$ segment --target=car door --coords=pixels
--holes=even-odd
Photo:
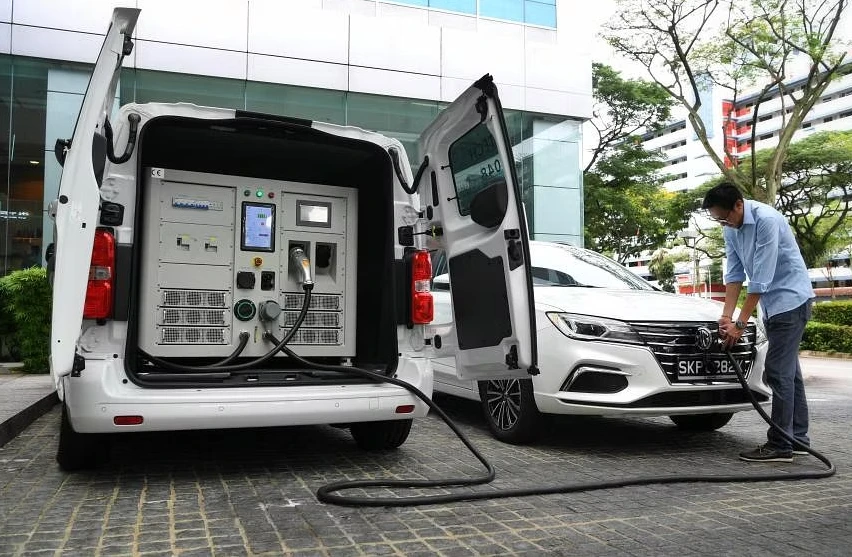
[[[76,343],[80,334],[89,275],[89,268],[100,202],[100,187],[106,160],[106,140],[104,132],[104,122],[113,106],[117,82],[124,57],[132,50],[131,38],[140,10],[128,8],[115,9],[86,91],[70,144],[63,153],[58,145],[57,154],[63,166],[55,218],[56,243],[55,249],[50,367],[57,389],[61,394],[61,378],[71,372],[74,365]]]
[[[436,325],[433,345],[440,350],[444,344],[451,345],[456,359],[455,373],[459,379],[523,378],[538,372],[533,293],[529,266],[530,258],[528,233],[511,145],[496,87],[491,76],[486,75],[475,83],[440,114],[420,137],[419,151],[424,169],[419,187],[432,230],[441,230],[440,243],[447,257],[454,322],[444,328]]]

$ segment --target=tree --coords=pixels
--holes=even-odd
[[[803,257],[808,267],[816,267],[831,251],[844,248],[849,242],[843,231],[852,210],[852,131],[828,132],[816,133],[790,145],[781,176],[781,186],[775,206],[786,216],[795,235]],[[774,154],[772,150],[761,150],[754,156],[753,167],[761,174],[771,165]]]
[[[660,87],[648,81],[624,79],[618,72],[603,64],[593,64],[593,77],[595,104],[592,125],[597,132],[598,140],[584,174],[585,242],[588,247],[615,256],[622,264],[629,257],[661,245],[670,233],[669,220],[678,213],[670,208],[672,196],[664,191],[658,171],[664,165],[659,153],[646,151],[633,134],[657,127],[669,117],[672,102]]]
[[[675,292],[675,262],[673,257],[664,249],[658,249],[653,255],[648,266],[649,270],[656,278],[662,290],[673,293]]]
[[[619,10],[614,18],[606,27],[605,38],[618,52],[644,66],[650,76],[687,113],[687,119],[705,150],[725,177],[755,198],[773,203],[781,183],[781,171],[794,135],[827,86],[843,67],[845,55],[834,33],[849,0],[618,0]],[[735,102],[748,89],[758,90],[751,116],[752,148],[761,102],[777,92],[782,100],[782,121],[778,141],[761,174],[743,171],[742,165],[737,165],[725,141],[726,158],[716,152],[710,140],[711,122],[705,121],[702,114],[702,91],[713,84],[726,88]],[[802,59],[809,65],[806,77],[796,91],[788,82],[788,72],[795,59]]]
[[[591,170],[600,157],[632,135],[651,129],[656,129],[669,119],[673,102],[664,89],[654,83],[642,80],[623,79],[619,72],[604,64],[593,63],[593,94],[594,98],[593,117],[590,122],[597,135],[597,141],[584,172]]]
[[[657,171],[663,166],[659,154],[646,151],[635,141],[625,141],[600,158],[593,171],[586,172],[584,180],[585,244],[591,249],[613,256],[622,264],[630,257],[663,245],[672,232],[681,228],[688,218],[688,213],[681,213],[671,209],[672,202],[679,197],[662,189]]]

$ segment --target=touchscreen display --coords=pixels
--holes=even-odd
[[[274,251],[274,221],[275,205],[243,203],[243,224],[242,245],[242,250]]]

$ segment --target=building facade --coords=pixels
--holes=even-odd
[[[586,49],[589,31],[556,0],[412,0],[393,2],[369,0],[0,0],[0,172],[0,272],[42,264],[44,250],[52,240],[52,227],[45,210],[57,193],[61,170],[52,151],[57,138],[69,138],[113,7],[139,7],[142,11],[134,36],[135,48],[122,67],[116,106],[128,102],[183,102],[292,116],[365,128],[398,138],[408,149],[411,164],[417,164],[417,137],[439,112],[475,80],[488,72],[494,76],[504,105],[533,238],[582,244],[582,122],[591,116],[591,62]]]

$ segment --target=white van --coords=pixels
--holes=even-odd
[[[50,367],[63,406],[58,462],[66,471],[95,465],[106,433],[321,424],[347,425],[359,445],[367,449],[391,449],[406,441],[413,418],[425,416],[429,408],[407,389],[359,376],[357,368],[396,378],[432,396],[432,356],[455,355],[460,379],[523,378],[536,373],[536,342],[527,230],[501,105],[491,76],[484,76],[439,115],[420,138],[417,177],[412,176],[402,144],[392,138],[351,127],[188,104],[128,104],[111,116],[119,69],[133,47],[131,37],[140,10],[116,8],[70,141],[57,140],[56,155],[63,168],[58,198],[51,206],[56,235],[47,260],[54,291]],[[453,287],[454,325],[432,329],[430,245],[446,251]]]

